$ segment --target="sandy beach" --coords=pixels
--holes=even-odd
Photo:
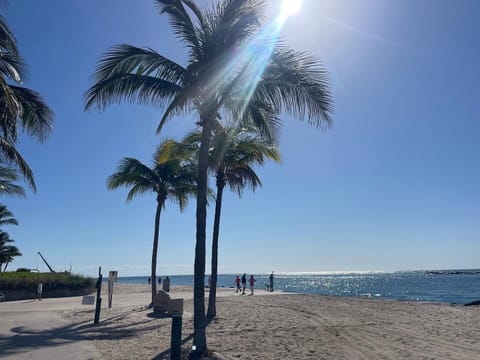
[[[217,309],[218,317],[207,326],[207,337],[212,359],[439,359],[472,360],[480,357],[480,308],[435,303],[394,301],[390,300],[318,296],[275,292],[269,293],[257,289],[254,296],[235,294],[234,289],[220,288]],[[18,308],[26,309],[31,304],[37,307],[37,315],[50,311],[68,324],[68,332],[47,330],[60,343],[79,343],[91,346],[88,359],[169,359],[171,319],[155,317],[145,306],[149,298],[149,289],[147,285],[132,285],[116,284],[112,309],[106,309],[106,292],[103,293],[103,306],[100,326],[92,326],[93,306],[80,306],[80,298],[50,299],[40,302],[13,302],[0,304],[1,319]],[[193,309],[191,288],[186,287],[172,287],[171,298],[185,298],[185,305],[182,334],[183,354],[187,354],[192,345]],[[0,324],[0,349],[5,346],[16,359],[19,354],[29,354],[28,344],[7,338],[3,320]],[[15,336],[22,337],[27,333],[32,334],[27,327],[17,328]],[[24,346],[23,350],[15,352],[15,344]],[[42,337],[42,330],[37,330],[38,337]],[[36,341],[36,346],[42,346],[41,342]]]

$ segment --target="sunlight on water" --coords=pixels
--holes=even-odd
[[[402,272],[393,272],[389,273],[366,271],[365,272],[307,273],[275,273],[274,289],[292,292],[338,296],[354,296],[372,298],[385,298],[403,300],[410,300],[435,301],[451,303],[466,303],[480,299],[480,273],[462,274],[430,274],[422,271]],[[170,276],[173,285],[193,285],[193,275]],[[219,287],[233,288],[235,275],[219,275],[218,282]],[[255,275],[257,288],[264,288],[269,283],[268,274]],[[148,277],[119,278],[119,282],[142,283],[147,283]],[[208,275],[204,281],[207,284]]]

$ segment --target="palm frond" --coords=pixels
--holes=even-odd
[[[5,19],[0,15],[0,62],[3,62],[5,56],[9,57],[9,61],[12,66],[14,64],[15,72],[19,76],[10,77],[15,81],[19,82],[25,76],[26,70],[26,66],[21,57],[19,49],[18,50],[16,39],[13,33],[10,29]]]
[[[10,86],[15,97],[21,106],[21,113],[17,114],[20,120],[23,128],[30,136],[36,138],[42,142],[49,136],[52,130],[54,115],[53,111],[46,104],[38,92],[22,87],[14,86]]]
[[[152,76],[156,78],[165,80],[174,83],[180,83],[185,73],[185,69],[180,65],[149,48],[141,48],[125,44],[115,45],[105,53],[98,64],[95,76],[97,82],[106,80],[114,75],[121,74],[134,74],[148,76]]]
[[[155,191],[156,176],[152,170],[138,160],[133,158],[123,158],[118,165],[117,172],[110,176],[107,181],[107,187],[110,191],[122,186],[135,186],[137,183],[142,184],[143,187],[150,186],[150,191]]]
[[[229,173],[225,174],[225,178],[226,182],[232,190],[236,191],[239,196],[241,196],[244,189],[246,187],[250,188],[253,192],[258,187],[262,185],[261,181],[253,169],[249,165],[240,167],[229,169]]]
[[[18,225],[18,221],[13,217],[13,213],[4,205],[0,204],[0,226],[5,225]]]
[[[157,136],[161,131],[168,120],[175,115],[185,112],[192,100],[192,93],[191,89],[181,88],[176,94],[176,95],[166,108],[160,120],[156,130]]]
[[[260,23],[264,13],[265,7],[265,1],[261,0],[224,0],[219,2],[214,10],[208,14],[209,18],[211,39],[209,46],[210,50],[218,53],[240,45],[249,38],[259,29]]]
[[[191,60],[201,58],[202,55],[200,51],[201,49],[198,35],[199,29],[194,24],[190,16],[184,6],[184,3],[192,10],[197,17],[200,12],[195,4],[189,1],[173,0],[156,0],[157,6],[161,14],[167,14],[169,17],[169,22],[178,38],[189,48],[190,56]],[[201,23],[203,18],[203,17],[198,19]]]
[[[131,201],[134,198],[139,195],[143,195],[143,194],[155,191],[155,190],[152,186],[151,182],[146,179],[139,178],[137,182],[132,186],[128,193],[127,198],[127,202]]]
[[[173,98],[183,89],[177,84],[150,76],[141,75],[135,74],[124,73],[113,75],[105,80],[95,83],[87,92],[85,96],[85,109],[89,109],[96,104],[100,109],[104,109],[109,105],[113,103],[119,103],[123,101],[134,103],[157,106],[162,106],[168,99]]]
[[[19,170],[23,176],[33,192],[36,192],[36,187],[35,182],[33,177],[33,173],[29,166],[20,154],[12,143],[3,137],[0,137],[0,162],[5,163]]]
[[[329,84],[326,71],[317,60],[307,54],[278,47],[272,56],[272,60],[267,67],[254,95],[256,99],[264,100],[278,113],[285,111],[302,119],[306,117],[308,122],[319,127],[330,126],[333,109],[333,101],[329,89]]]

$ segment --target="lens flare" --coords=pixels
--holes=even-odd
[[[285,18],[289,16],[299,12],[301,9],[303,0],[283,0],[282,5],[281,16]]]

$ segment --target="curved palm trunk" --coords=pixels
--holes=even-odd
[[[5,265],[4,270],[3,268],[3,272],[6,272],[8,266],[10,262],[7,262]],[[0,265],[0,272],[1,270],[1,263]]]
[[[156,278],[157,253],[158,251],[159,228],[161,211],[163,202],[159,199],[157,199],[157,206],[155,218],[155,226],[153,244],[152,254],[151,273],[151,289],[152,295],[151,306],[154,306],[154,302],[156,293],[157,293]]]
[[[206,324],[205,309],[205,294],[204,290],[205,280],[206,234],[207,180],[208,158],[208,152],[212,128],[212,121],[203,119],[203,124],[201,142],[199,153],[198,173],[197,182],[198,189],[197,196],[196,219],[196,239],[194,269],[194,334],[193,345],[197,348],[192,353],[191,358],[196,358],[201,356],[207,350],[207,345],[205,331]]]
[[[212,244],[211,274],[211,282],[210,287],[209,300],[207,312],[207,317],[212,318],[216,316],[216,291],[217,285],[218,263],[218,245],[219,231],[221,212],[223,194],[223,190],[225,185],[223,178],[223,174],[219,174],[217,177],[217,191],[215,211]]]

